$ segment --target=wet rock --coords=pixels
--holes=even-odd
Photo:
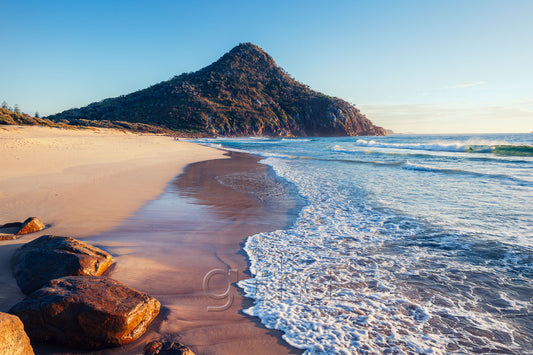
[[[23,324],[18,317],[10,314],[0,312],[0,354],[19,355],[33,355],[34,353],[28,337],[24,330]]]
[[[24,221],[20,229],[16,234],[18,235],[22,235],[39,231],[43,230],[47,227],[36,217],[30,217]]]
[[[144,349],[144,355],[195,355],[190,348],[184,345],[177,342],[166,341],[162,341],[156,340],[158,341],[153,341],[147,344]]]
[[[85,276],[75,276],[52,280],[48,285],[36,291],[14,306],[9,312],[20,317],[30,338],[34,341],[41,342],[52,341],[60,344],[77,348],[95,349],[112,346],[121,346],[135,340],[145,332],[146,328],[158,314],[160,309],[160,304],[156,299],[109,278]]]
[[[97,248],[73,238],[45,235],[30,242],[15,251],[12,260],[12,267],[17,283],[23,292],[27,294],[32,292],[47,284],[50,280],[66,276],[100,276],[112,263],[112,258],[110,254]]]

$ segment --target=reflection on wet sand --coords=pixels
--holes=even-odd
[[[267,166],[258,163],[258,158],[243,154],[231,153],[231,158],[201,162],[187,166],[183,173],[170,184],[162,195],[147,204],[138,212],[115,229],[86,239],[92,244],[104,248],[113,254],[116,266],[109,276],[156,297],[162,304],[161,314],[140,340],[123,348],[102,350],[97,354],[140,353],[145,343],[159,337],[176,339],[189,346],[198,354],[272,354],[293,354],[302,352],[287,345],[281,338],[281,332],[266,329],[254,318],[242,314],[241,309],[251,306],[249,299],[244,299],[234,283],[247,277],[247,260],[240,247],[248,235],[283,228],[290,223],[299,204],[289,188],[275,178]],[[38,345],[35,349],[41,353],[65,353],[65,350]]]

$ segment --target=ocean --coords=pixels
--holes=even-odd
[[[195,141],[213,146],[256,154],[305,199],[305,205],[289,229],[249,236],[244,247],[250,261],[251,278],[238,282],[246,295],[254,300],[254,306],[244,312],[259,318],[267,327],[282,330],[286,341],[310,354],[363,354],[368,353],[421,354],[476,353],[518,354],[533,353],[533,134],[496,134],[492,135],[394,135],[382,137],[302,138],[297,139],[237,138],[200,139]]]

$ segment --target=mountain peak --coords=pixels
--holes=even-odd
[[[196,72],[183,74],[145,89],[133,93],[91,104],[83,108],[69,110],[51,117],[55,120],[79,121],[79,119],[118,122],[122,121],[160,126],[186,134],[214,136],[246,136],[250,135],[287,136],[385,135],[385,130],[372,124],[357,108],[345,101],[322,94],[295,80],[276,64],[272,57],[259,47],[251,43],[241,43],[222,56],[218,61]]]
[[[249,42],[241,43],[233,48],[223,56],[216,62],[212,65],[228,65],[231,67],[245,66],[243,67],[253,67],[255,70],[260,69],[271,69],[277,67],[276,63],[271,56],[258,46]]]
[[[265,55],[270,57],[265,51],[258,46],[250,42],[243,42],[245,43],[241,43],[230,50],[230,53],[245,55],[263,56]]]

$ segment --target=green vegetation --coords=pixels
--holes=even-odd
[[[14,112],[6,105],[0,106],[0,125],[35,125],[52,127],[77,129],[93,127],[118,129],[145,133],[168,134],[172,134],[173,132],[167,129],[140,123],[135,123],[119,121],[109,122],[111,121],[97,121],[80,119],[76,119],[69,121],[62,121],[58,122],[47,119],[42,119],[38,117],[33,117],[27,114]]]
[[[267,53],[251,43],[244,43],[234,48],[213,64],[194,73],[183,74],[145,89],[127,95],[101,101],[82,108],[68,110],[46,118],[54,121],[72,124],[89,121],[110,124],[144,124],[178,132],[182,135],[213,136],[221,135],[228,136],[258,135],[273,136],[299,136],[320,135],[324,136],[363,135],[386,135],[385,130],[372,124],[358,109],[346,102],[314,91],[290,77]]]
[[[29,115],[24,113],[21,113],[17,106],[15,106],[18,112],[12,111],[8,108],[7,104],[3,104],[0,108],[0,124],[9,125],[40,125],[57,127],[58,123],[52,121],[47,119],[42,119],[35,117]]]

